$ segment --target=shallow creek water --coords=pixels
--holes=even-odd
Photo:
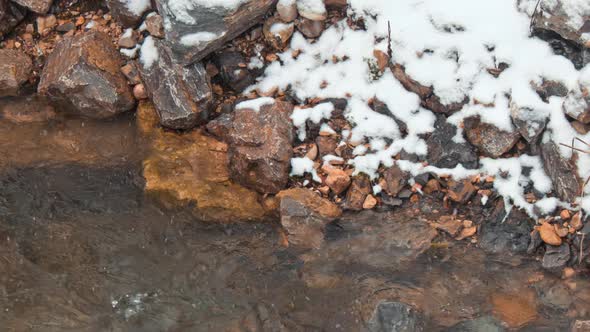
[[[408,252],[389,248],[390,243],[379,238],[379,233],[362,233],[355,225],[367,225],[380,217],[370,212],[347,216],[327,230],[326,250],[313,253],[304,253],[282,246],[277,223],[214,225],[200,222],[185,210],[165,210],[143,194],[141,174],[142,145],[137,138],[133,116],[127,116],[108,122],[95,122],[76,118],[56,117],[48,121],[45,117],[21,118],[4,111],[0,124],[0,331],[359,331],[368,329],[377,304],[384,300],[402,302],[417,308],[424,331],[497,331],[507,329],[530,331],[568,331],[575,319],[588,319],[590,314],[590,281],[587,275],[579,275],[567,280],[543,271],[533,256],[487,256],[472,243],[447,241],[439,237],[427,251],[416,258],[407,258]],[[416,216],[413,206],[404,206],[387,216],[387,223],[404,227],[409,232],[428,215]]]

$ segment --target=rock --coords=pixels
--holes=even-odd
[[[218,69],[222,83],[236,92],[240,93],[248,87],[256,82],[256,77],[252,71],[246,67],[247,60],[242,54],[236,51],[224,51],[217,53],[213,60]]]
[[[451,216],[443,216],[437,221],[430,224],[436,229],[441,230],[453,237],[457,235],[463,226],[462,221],[458,220]]]
[[[543,240],[541,238],[539,231],[535,229],[531,232],[530,237],[531,235],[531,240],[527,249],[527,254],[532,254],[543,244]]]
[[[487,252],[497,254],[503,254],[510,253],[514,254],[527,252],[530,241],[530,235],[533,228],[532,223],[534,222],[523,212],[513,208],[507,217],[503,202],[499,200],[495,208],[493,215],[488,218],[481,224],[479,246]]]
[[[374,332],[415,332],[424,331],[424,320],[418,312],[410,306],[406,304],[398,302],[384,302],[379,303],[367,325],[367,331]]]
[[[570,222],[570,226],[576,231],[580,230],[583,226],[582,219],[582,214],[581,212],[577,212],[572,218]]]
[[[38,14],[46,14],[51,6],[53,1],[54,0],[11,0],[14,2],[22,6],[27,8],[32,11]]]
[[[564,243],[559,246],[552,246],[550,245],[546,247],[546,251],[543,257],[542,264],[543,268],[550,270],[561,270],[566,265],[570,258],[570,248],[568,243]]]
[[[333,191],[335,195],[339,195],[345,191],[349,187],[351,183],[351,179],[349,175],[342,169],[336,168],[329,166],[321,167],[328,175],[324,183]]]
[[[561,156],[558,146],[550,141],[541,145],[541,156],[543,161],[546,174],[551,178],[555,192],[555,193],[559,199],[565,202],[574,202],[580,190],[581,185],[578,177],[576,168],[572,163]]]
[[[530,83],[532,84],[532,86],[543,101],[548,102],[548,99],[553,96],[562,97],[566,97],[568,93],[568,89],[562,82],[543,79],[541,84]]]
[[[178,0],[155,0],[158,10],[164,21],[166,40],[173,52],[173,57],[179,62],[185,65],[199,61],[225,44],[261,21],[264,16],[275,4],[275,0],[245,0],[238,6],[211,6],[206,3],[192,1],[190,6],[179,6],[175,4]]]
[[[327,8],[332,9],[342,9],[346,8],[348,4],[347,1],[348,0],[324,0],[324,2]]]
[[[526,291],[516,294],[493,294],[491,299],[494,309],[494,316],[498,318],[508,325],[509,328],[514,329],[524,326],[537,319],[538,315],[537,310],[536,300],[534,292]]]
[[[586,41],[582,34],[590,32],[590,17],[581,16],[579,26],[573,25],[574,19],[568,15],[568,11],[564,10],[563,3],[568,1],[561,0],[548,2],[541,2],[540,7],[532,21],[532,30],[534,35],[547,41],[558,55],[562,55],[571,60],[576,68],[580,69],[590,62],[590,49],[584,46]],[[574,9],[573,12],[576,12],[583,9]]]
[[[126,79],[121,72],[122,61],[119,53],[112,44],[109,36],[96,30],[64,39],[58,43],[53,52],[49,57],[45,66],[38,88],[39,93],[46,95],[65,107],[83,115],[94,118],[106,118],[133,109],[135,102]]]
[[[590,320],[582,321],[584,320],[576,320],[572,325],[572,327],[571,332],[589,332],[590,330]]]
[[[139,70],[135,61],[132,61],[121,67],[121,71],[123,74],[127,79],[130,84],[134,85],[142,83],[141,78],[139,72]]]
[[[8,0],[0,0],[0,36],[3,36],[8,33],[25,17],[26,11],[22,9]]]
[[[74,23],[70,21],[59,25],[56,27],[56,31],[64,33],[68,32],[75,29],[76,27]]]
[[[279,19],[274,17],[266,20],[263,26],[263,33],[265,40],[271,44],[275,49],[282,50],[287,47],[290,40],[293,34],[295,28],[294,24],[290,23],[284,23]]]
[[[568,288],[564,283],[558,282],[553,285],[547,289],[542,288],[538,289],[540,299],[545,305],[553,308],[559,310],[567,310],[571,305],[573,301],[573,297]]]
[[[140,66],[140,72],[146,89],[156,108],[160,117],[161,124],[166,127],[174,129],[189,129],[206,121],[208,117],[213,95],[209,79],[202,63],[197,63],[185,67],[174,62],[171,56],[170,51],[161,41],[148,38],[144,42],[144,48],[146,43],[154,42],[158,55],[158,60],[153,62],[148,68],[143,62]]]
[[[460,233],[456,238],[456,240],[460,241],[464,239],[468,238],[476,234],[477,232],[477,227],[475,226],[470,226],[472,227],[467,227],[462,229]]]
[[[371,183],[367,175],[358,175],[353,178],[352,183],[347,193],[346,198],[345,209],[357,211],[363,210],[363,205],[368,195],[372,192],[372,188]]]
[[[145,90],[145,86],[142,84],[138,84],[134,86],[133,90],[133,94],[136,99],[139,100],[147,99],[148,97],[147,91]]]
[[[28,80],[32,70],[32,62],[29,56],[18,50],[0,49],[0,97],[11,96],[17,96],[20,88]]]
[[[46,34],[50,31],[55,27],[57,26],[57,18],[53,15],[49,15],[45,16],[38,16],[36,20],[37,25],[37,29],[40,34]]]
[[[144,102],[138,107],[137,114],[138,127],[144,137],[151,138],[151,148],[143,164],[143,176],[145,180],[145,192],[154,197],[167,208],[190,207],[194,215],[200,220],[207,222],[216,222],[225,223],[245,221],[262,221],[265,213],[256,193],[230,181],[228,164],[227,145],[203,134],[197,130],[184,133],[178,133],[163,130],[157,127],[157,117],[155,109],[150,103]]]
[[[466,204],[477,191],[477,188],[468,180],[459,181],[455,181],[451,180],[452,181],[448,181],[448,191],[447,193],[449,198],[453,201],[462,204]]]
[[[337,138],[330,136],[318,136],[316,139],[316,144],[318,147],[318,151],[320,156],[322,157],[329,154],[334,154],[336,149],[337,148],[339,144],[339,140]]]
[[[128,0],[106,0],[107,5],[113,18],[123,25],[125,27],[136,27],[141,21],[143,14],[151,9],[151,1],[133,1],[137,4],[133,7],[130,5]]]
[[[513,123],[522,137],[529,143],[536,143],[541,136],[548,120],[547,116],[541,114],[533,109],[526,107],[519,107],[513,103],[511,105],[511,118]]]
[[[505,328],[502,326],[500,321],[491,316],[485,316],[474,319],[463,321],[443,331],[446,332],[504,332]]]
[[[297,8],[299,15],[307,19],[314,21],[324,21],[327,17],[327,11],[324,4],[323,0],[297,0]]]
[[[578,121],[584,124],[590,124],[590,86],[584,86],[580,85],[579,89],[574,89],[569,92],[563,104],[563,110],[565,114]]]
[[[481,122],[478,117],[472,117],[464,120],[464,126],[467,140],[473,145],[477,147],[481,153],[489,157],[497,158],[509,151],[518,141],[521,135],[517,132],[507,132],[499,129],[493,125],[487,123]]]
[[[540,226],[536,227],[543,242],[549,245],[555,246],[559,246],[562,244],[562,240],[560,236],[556,233],[555,229],[552,225],[547,222],[545,222]]]
[[[297,248],[310,249],[319,249],[322,245],[324,241],[324,234],[326,225],[337,218],[341,216],[342,212],[335,204],[330,201],[319,196],[310,190],[303,188],[295,188],[280,192],[277,196],[280,200],[280,214],[281,224],[287,233],[289,244]]]
[[[305,37],[310,38],[316,38],[320,36],[324,30],[324,21],[317,21],[311,20],[304,18],[300,18],[296,20],[296,27]]]
[[[237,109],[229,116],[219,118],[209,123],[210,132],[218,132],[222,134],[221,138],[228,142],[229,146],[231,178],[238,183],[262,193],[276,193],[286,187],[289,178],[290,162],[293,153],[292,149],[293,137],[293,127],[290,116],[294,106],[290,103],[279,101],[262,106],[259,111],[248,108]]]
[[[149,32],[151,36],[161,39],[165,37],[164,28],[164,23],[162,18],[163,17],[158,14],[153,13],[155,14],[149,14],[146,18],[144,22],[145,22],[147,31]]]
[[[590,126],[589,124],[585,124],[578,121],[572,121],[570,124],[578,134],[582,135],[586,135],[589,131],[590,133]]]
[[[56,118],[56,113],[54,107],[45,98],[34,95],[25,97],[9,98],[4,99],[2,103],[0,103],[0,118],[7,121],[17,124],[45,122]]]
[[[297,5],[296,0],[279,0],[276,7],[277,12],[279,15],[280,19],[284,22],[290,22],[294,21],[297,17],[298,16]]]
[[[383,174],[384,179],[386,183],[384,190],[391,196],[396,197],[406,185],[410,176],[405,172],[400,169],[398,165],[394,165],[386,170]]]
[[[478,157],[473,147],[466,143],[457,143],[452,140],[456,133],[456,127],[451,124],[447,123],[445,118],[441,116],[437,118],[435,125],[435,130],[431,136],[427,139],[428,152],[427,157],[429,164],[442,168],[454,168],[459,164],[468,169],[473,169],[478,168]]]
[[[370,210],[374,208],[377,204],[377,202],[376,198],[372,195],[368,195],[363,203],[363,206],[362,206],[364,210]]]
[[[137,38],[133,30],[127,30],[120,38],[118,41],[118,45],[123,48],[133,48],[136,46],[137,42]]]

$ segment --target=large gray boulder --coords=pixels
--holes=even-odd
[[[156,0],[156,6],[164,21],[166,40],[173,52],[174,58],[185,65],[200,61],[208,54],[218,49],[228,41],[233,39],[254,25],[260,22],[263,17],[275,4],[277,0],[255,0],[229,1],[227,5],[218,5],[196,0],[187,0],[183,1],[173,0]]]

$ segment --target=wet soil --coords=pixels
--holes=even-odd
[[[385,216],[374,212],[350,214],[328,227],[324,251],[303,252],[283,247],[278,223],[220,225],[203,223],[193,217],[189,210],[165,210],[144,195],[141,173],[141,142],[137,141],[132,115],[105,123],[71,118],[57,118],[41,122],[0,119],[0,274],[0,331],[365,331],[378,304],[384,301],[402,302],[416,308],[425,331],[475,331],[479,329],[461,329],[467,324],[491,324],[497,328],[530,331],[567,331],[575,320],[590,318],[590,278],[582,273],[564,281],[561,276],[543,271],[535,256],[487,255],[472,242],[448,240],[440,234],[424,253],[415,257],[409,243],[406,250],[397,242],[383,241],[380,230],[366,232],[373,224],[378,228],[382,219],[398,233],[418,232],[440,203],[424,200],[416,205],[408,203]]]

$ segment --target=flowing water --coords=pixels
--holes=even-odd
[[[0,125],[0,331],[360,331],[372,326],[369,322],[381,301],[402,302],[417,308],[424,331],[492,331],[510,328],[528,331],[568,331],[575,320],[590,318],[590,279],[584,273],[565,280],[558,275],[544,272],[534,256],[487,256],[473,243],[448,241],[439,236],[426,252],[414,259],[411,251],[399,250],[384,237],[381,229],[366,232],[381,217],[369,212],[348,216],[328,228],[325,250],[307,253],[282,246],[278,223],[219,225],[201,223],[185,210],[165,210],[143,194],[141,173],[142,143],[136,134],[133,116],[129,115],[107,122],[97,122],[39,112],[24,118],[19,110],[27,107],[41,107],[32,101],[5,100]],[[387,224],[409,233],[423,231],[419,226],[429,214],[415,215],[415,206],[405,205],[393,213],[387,214]]]

